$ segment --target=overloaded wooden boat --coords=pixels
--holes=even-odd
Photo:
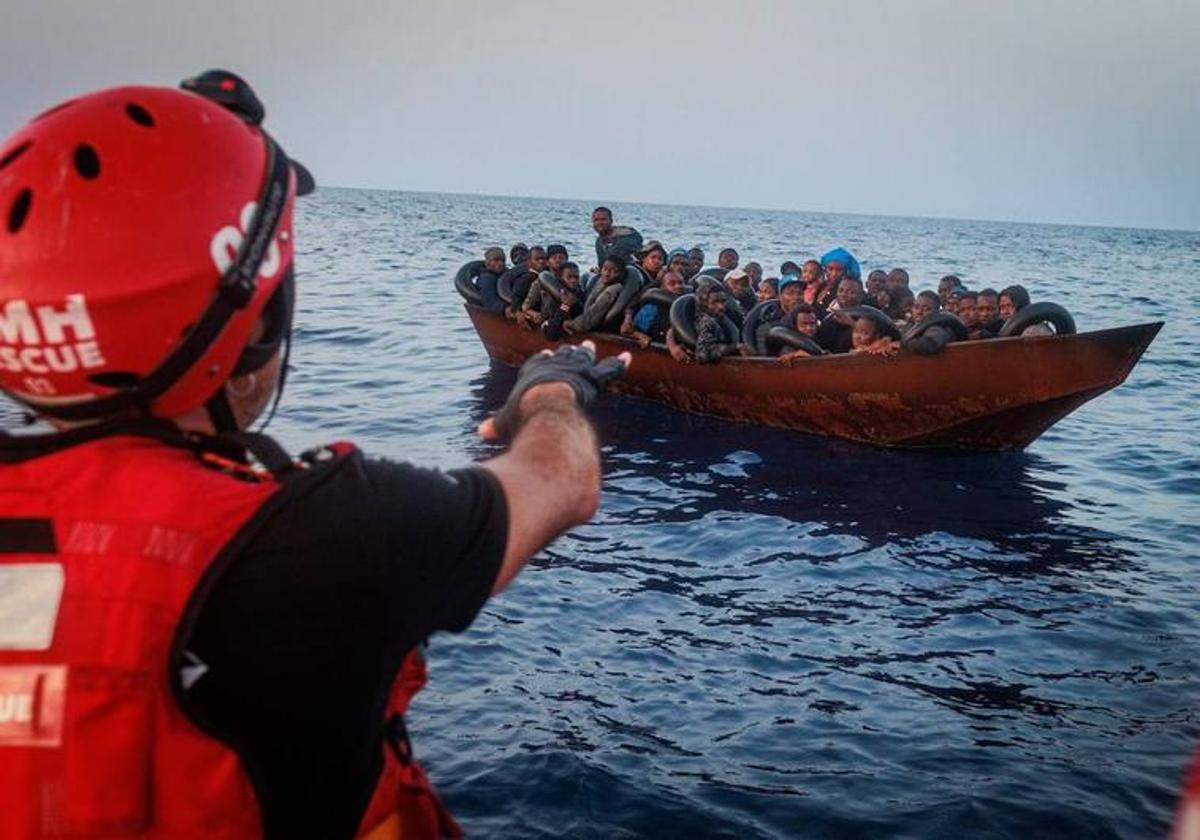
[[[1070,335],[1022,336],[953,343],[937,356],[834,355],[808,358],[787,367],[768,357],[729,357],[708,365],[679,363],[661,345],[645,348],[619,335],[599,333],[571,337],[572,343],[591,338],[601,358],[629,350],[634,359],[630,370],[612,385],[613,391],[659,402],[680,410],[890,447],[995,450],[1022,450],[1062,417],[1123,381],[1164,324],[1156,322]],[[558,344],[469,302],[464,305],[490,358],[515,367],[533,354]]]

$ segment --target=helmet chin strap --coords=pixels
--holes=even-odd
[[[204,405],[211,423],[218,434],[235,433],[239,431],[235,416],[228,398],[223,384]]]

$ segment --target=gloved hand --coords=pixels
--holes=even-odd
[[[584,341],[578,346],[563,345],[553,352],[546,350],[528,359],[520,369],[516,382],[503,407],[480,426],[480,435],[487,439],[509,439],[516,433],[520,423],[520,405],[522,397],[535,386],[553,382],[561,382],[571,386],[580,407],[585,409],[605,389],[609,382],[621,375],[631,362],[631,355],[627,352],[596,363],[594,342]]]

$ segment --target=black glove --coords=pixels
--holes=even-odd
[[[544,352],[529,358],[520,369],[516,382],[503,407],[493,418],[496,431],[502,439],[511,438],[517,430],[520,418],[519,405],[522,397],[531,387],[551,382],[564,382],[574,390],[579,407],[585,408],[604,390],[608,383],[622,374],[627,365],[615,356],[596,363],[594,351],[584,347],[564,345],[552,354]]]

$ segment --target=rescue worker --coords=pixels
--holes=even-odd
[[[372,838],[457,836],[459,832],[412,756],[403,713],[425,676],[418,646],[433,630],[462,630],[542,545],[594,513],[600,489],[595,435],[581,410],[624,366],[617,358],[596,364],[591,349],[569,348],[529,360],[501,412],[480,426],[481,435],[512,441],[504,455],[449,474],[368,458],[347,444],[335,444],[292,460],[271,439],[245,431],[281,392],[292,320],[293,202],[313,181],[262,129],[263,107],[241,78],[213,70],[174,88],[122,87],[86,95],[43,114],[0,145],[0,390],[55,426],[49,434],[0,435],[0,748],[0,838]]]

